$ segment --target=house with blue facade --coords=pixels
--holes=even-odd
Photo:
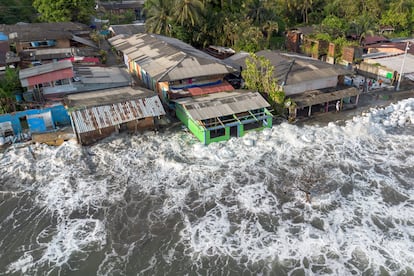
[[[62,104],[55,104],[50,106],[39,109],[30,109],[22,111],[0,115],[0,137],[4,137],[11,136],[20,137],[24,134],[42,133],[55,130],[56,128],[72,124],[71,123],[68,112]]]

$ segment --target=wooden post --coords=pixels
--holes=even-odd
[[[311,115],[311,111],[312,105],[309,106],[308,117],[312,116]]]
[[[325,112],[328,112],[329,110],[329,102],[326,102],[325,107]]]

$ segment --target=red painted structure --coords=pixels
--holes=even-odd
[[[234,89],[229,83],[225,82],[217,85],[202,87],[197,87],[189,88],[188,91],[190,92],[191,96],[203,95],[208,94],[222,92],[224,91],[229,92],[234,90]]]
[[[19,74],[19,78],[23,87],[33,87],[33,86],[45,83],[52,83],[56,81],[61,80],[70,79],[74,77],[74,73],[72,63],[68,60],[66,61],[50,63],[20,70]]]
[[[34,85],[46,83],[64,79],[69,79],[74,77],[74,73],[72,69],[71,68],[67,68],[58,71],[50,72],[43,74],[30,77],[27,78],[28,86],[34,86]]]

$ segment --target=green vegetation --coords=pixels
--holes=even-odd
[[[191,44],[196,47],[204,47],[210,45],[218,45],[231,47],[236,50],[255,51],[263,49],[284,48],[283,38],[285,30],[290,27],[312,25],[317,27],[321,34],[325,34],[331,43],[335,40],[351,36],[358,38],[370,33],[378,33],[381,27],[386,26],[395,30],[389,35],[396,36],[410,36],[414,28],[414,0],[233,0],[229,1],[217,0],[145,0],[144,11],[146,19],[146,27],[149,32],[175,37]],[[0,23],[12,24],[21,21],[31,22],[38,20],[49,22],[67,21],[88,22],[91,15],[95,14],[95,0],[1,0],[0,7],[2,13]],[[136,17],[131,10],[121,15],[107,14],[102,18],[109,18],[116,24],[128,23]]]
[[[33,0],[33,5],[40,15],[39,19],[46,22],[63,22],[67,21],[87,23],[90,21],[90,16],[94,14],[95,0],[81,0],[83,1],[75,0]]]
[[[0,80],[0,114],[8,113],[14,111],[15,111],[15,93],[23,90],[22,89],[20,82],[18,73],[18,69],[6,68],[5,74]]]
[[[246,68],[242,72],[243,80],[244,78],[246,88],[251,90],[260,92],[265,95],[267,99],[271,104],[274,111],[275,115],[284,115],[286,110],[289,106],[293,104],[292,99],[286,99],[284,92],[279,89],[280,88],[274,75],[274,68],[271,64],[269,60],[264,57],[255,55],[256,54],[250,54],[250,57],[246,59]]]
[[[382,26],[394,28],[393,36],[407,36],[411,34],[414,27],[414,0],[265,0],[235,0],[229,1],[207,0],[148,0],[145,2],[146,26],[148,31],[175,37],[198,47],[204,47],[208,45],[218,45],[231,47],[237,50],[254,51],[265,49],[283,48],[281,41],[286,28],[302,25],[314,25],[328,41],[343,44],[346,36],[362,37],[370,33],[378,33]]]
[[[14,24],[18,22],[32,22],[35,18],[35,10],[32,4],[32,0],[0,0],[0,24]]]
[[[122,13],[117,14],[112,12],[113,11],[105,11],[105,9],[101,8],[101,9],[97,11],[97,17],[101,19],[108,19],[111,25],[112,24],[129,24],[133,22],[135,20],[136,16],[134,11],[132,10],[128,10]]]

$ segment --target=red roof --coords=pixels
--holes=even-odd
[[[215,93],[220,92],[225,92],[232,91],[235,89],[229,83],[225,82],[222,83],[217,85],[203,87],[199,87],[189,88],[188,90],[192,96],[202,95]]]
[[[390,41],[386,38],[382,36],[366,36],[363,40],[363,44],[366,45],[375,44],[377,43],[388,42]]]

